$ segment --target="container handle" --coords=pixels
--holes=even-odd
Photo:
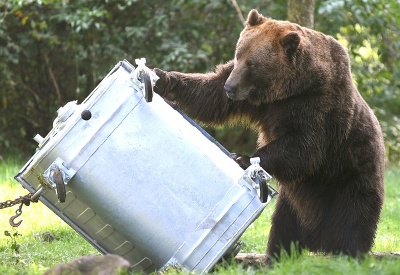
[[[147,102],[151,102],[153,97],[153,86],[151,80],[151,78],[149,74],[146,70],[143,70],[142,73],[142,77],[141,77],[144,84],[145,98]]]
[[[153,97],[153,87],[155,84],[155,82],[160,78],[144,64],[146,63],[146,58],[138,58],[140,59],[135,59],[135,62],[138,66],[135,70],[137,78],[142,84],[142,88],[144,93],[144,96],[147,102],[151,102]]]

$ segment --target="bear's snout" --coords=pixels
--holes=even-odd
[[[224,86],[224,88],[228,96],[228,97],[233,98],[234,98],[235,93],[237,89],[237,86],[235,85],[233,85],[227,81]]]
[[[247,99],[249,95],[250,89],[243,89],[243,87],[239,83],[234,80],[228,79],[225,84],[224,87],[225,90],[228,97],[233,100],[238,101],[246,100]]]

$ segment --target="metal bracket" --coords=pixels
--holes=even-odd
[[[153,87],[159,78],[156,74],[145,65],[147,59],[143,58],[139,58],[141,59],[135,59],[136,64],[138,65],[136,69],[134,69],[131,73],[131,79],[143,93],[144,96],[147,102],[151,102],[152,101],[153,93]]]
[[[60,202],[64,202],[66,194],[65,193],[65,186],[77,172],[74,169],[65,167],[61,158],[57,158],[47,169],[43,174],[43,176],[46,180],[47,185],[45,187],[58,190],[57,191],[58,198]]]
[[[257,193],[262,203],[267,203],[274,197],[279,193],[275,190],[271,185],[270,187],[269,183],[272,178],[259,164],[261,159],[258,157],[249,159],[251,164],[245,171],[243,178]]]
[[[55,189],[56,185],[56,183],[54,177],[54,172],[56,168],[60,169],[64,184],[66,185],[70,180],[76,173],[76,171],[71,168],[68,168],[63,165],[63,161],[64,162],[61,158],[57,158],[47,169],[42,175],[46,178],[50,188]]]

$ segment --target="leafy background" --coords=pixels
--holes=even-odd
[[[36,145],[31,138],[37,133],[45,136],[50,129],[58,108],[72,100],[82,101],[106,75],[119,60],[126,59],[132,62],[139,57],[145,57],[149,67],[188,72],[205,72],[213,69],[217,64],[226,62],[233,57],[236,41],[243,26],[231,0],[175,0],[167,1],[145,0],[90,0],[86,1],[70,0],[0,0],[0,157],[17,154],[31,155]],[[359,89],[378,117],[384,132],[388,161],[398,162],[400,158],[400,63],[400,6],[397,0],[316,0],[314,28],[335,37],[348,49],[352,62],[352,72]],[[229,150],[251,154],[254,150],[255,136],[251,129],[218,127],[206,129]],[[287,1],[279,0],[237,1],[245,18],[250,9],[257,8],[263,15],[278,19],[287,19]]]

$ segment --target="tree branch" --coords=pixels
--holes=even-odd
[[[238,16],[241,21],[243,25],[245,25],[245,21],[246,22],[240,9],[240,8],[237,3],[236,0],[231,0],[231,1],[237,12]]]
[[[60,107],[61,105],[61,92],[58,85],[57,81],[55,77],[52,69],[49,63],[49,61],[47,55],[45,55],[45,59],[47,67],[48,67],[48,71],[51,79],[52,79],[53,84],[56,91],[57,97],[57,102]]]

